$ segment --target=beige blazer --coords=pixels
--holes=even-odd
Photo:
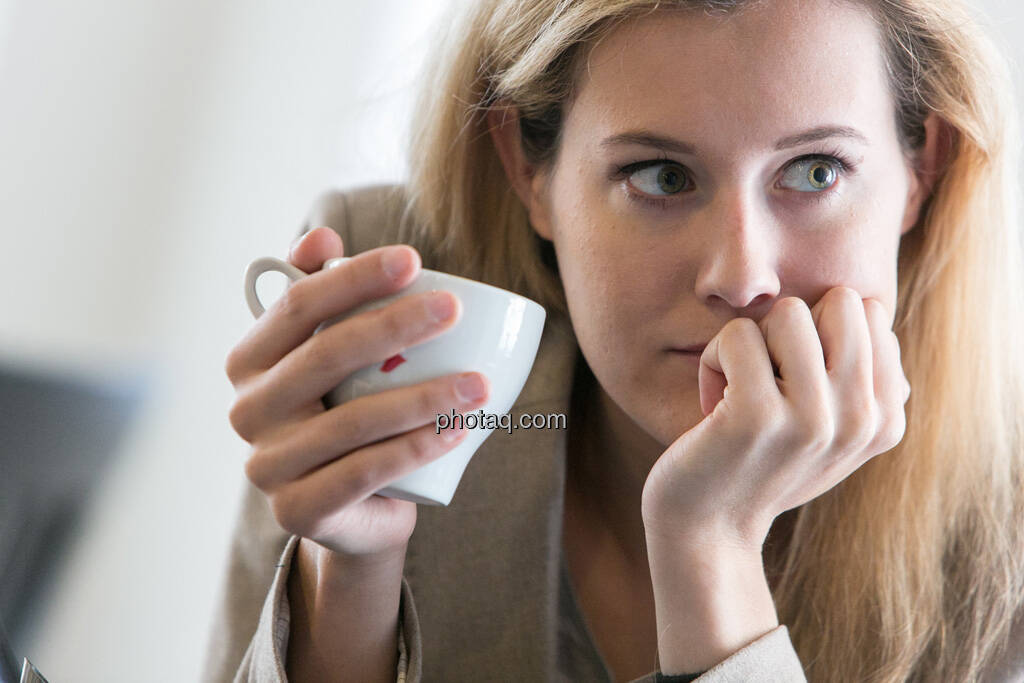
[[[597,649],[573,593],[563,559],[561,536],[566,447],[565,430],[494,431],[470,462],[449,507],[419,506],[416,528],[409,544],[403,579],[396,681],[611,681],[610,671]],[[211,636],[202,680],[212,683],[231,681],[285,682],[284,660],[287,649],[289,613],[286,589],[290,564],[298,539],[279,528],[263,495],[248,483],[233,539],[221,602]],[[396,241],[402,206],[400,186],[379,186],[343,192],[331,191],[318,198],[301,232],[326,224],[342,235],[347,255]],[[567,413],[578,346],[567,317],[549,314],[535,364],[524,388],[510,413]],[[806,680],[785,626],[780,626],[723,661],[698,679],[703,683]],[[1017,649],[1018,658],[994,669],[991,681],[1024,680],[1024,647]],[[658,662],[651,662],[651,673],[636,682],[654,683]],[[424,267],[432,267],[423,248]]]

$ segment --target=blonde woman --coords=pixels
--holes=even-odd
[[[327,193],[316,205],[289,259],[310,274],[343,251],[358,257],[296,283],[229,354],[226,370],[237,391],[230,422],[252,448],[245,472],[252,483],[232,550],[229,584],[209,656],[208,680],[404,681],[1024,681],[1024,444],[1017,116],[1003,60],[958,0],[790,1],[483,0],[463,4],[425,79],[410,143],[411,176],[406,186]],[[443,332],[459,319],[460,303],[448,292],[409,297],[311,336],[316,324],[358,304],[401,290],[423,265],[516,290],[543,303],[550,314],[536,364],[513,412],[567,412],[569,429],[494,433],[472,460],[450,507],[432,508],[372,495],[390,481],[447,451],[464,436],[434,433],[435,414],[483,406],[489,383],[479,372],[447,377],[325,409],[319,397],[349,373]]]

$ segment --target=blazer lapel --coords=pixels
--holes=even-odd
[[[493,431],[471,460],[449,507],[419,506],[416,528],[410,541],[404,574],[412,589],[422,634],[424,681],[455,680],[489,680],[495,673],[495,662],[515,663],[515,670],[502,669],[503,680],[549,680],[556,667],[558,632],[558,607],[566,443],[566,429],[520,429],[507,433],[501,429]],[[532,371],[510,414],[514,423],[522,413],[567,414],[578,345],[567,317],[549,315]]]

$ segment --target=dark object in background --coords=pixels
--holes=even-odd
[[[78,524],[83,509],[117,453],[118,442],[137,413],[146,392],[146,382],[139,373],[111,379],[87,378],[0,361],[0,615],[11,644],[0,644],[0,654],[23,656],[18,650],[28,635],[25,630],[48,593],[69,543],[80,530]],[[1,656],[0,665],[5,665],[7,656]]]
[[[0,618],[0,683],[11,683],[18,680],[16,676],[17,668],[16,659],[9,642],[2,620]]]

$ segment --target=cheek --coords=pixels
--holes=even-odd
[[[559,268],[576,337],[584,354],[598,378],[609,392],[628,403],[629,387],[647,372],[654,348],[663,342],[666,313],[672,302],[672,273],[660,272],[666,266],[651,255],[659,252],[641,239],[633,227],[625,224],[599,201],[587,202],[565,202],[563,210],[558,212],[554,239]]]
[[[864,202],[859,207],[848,209],[790,240],[784,258],[780,260],[780,278],[788,290],[797,292],[812,304],[832,287],[847,286],[857,290],[863,298],[877,298],[891,308],[894,304],[896,291],[896,270],[899,240],[899,217],[876,202]]]
[[[686,368],[680,361],[668,362],[664,348],[670,336],[671,303],[680,299],[680,293],[673,283],[673,274],[659,271],[661,267],[648,251],[637,249],[611,249],[607,241],[590,240],[576,245],[556,245],[572,323],[582,352],[603,390],[638,427],[665,446],[703,418],[700,409],[695,371]]]
[[[571,195],[571,189],[589,187],[588,183],[578,181],[557,195],[560,200],[555,212],[554,243],[561,276],[574,324],[579,327],[578,336],[591,332],[590,327],[601,326],[593,332],[604,336],[617,335],[622,328],[631,329],[637,319],[643,319],[645,310],[659,300],[655,290],[658,277],[649,256],[650,250],[638,239],[636,230],[626,224],[607,205],[606,198],[599,195]]]
[[[650,308],[658,299],[653,285],[657,280],[640,252],[613,227],[592,225],[556,240],[559,268],[574,323],[581,328],[577,333],[586,336],[599,336],[607,341],[620,335],[622,330],[635,329],[640,320],[650,319]]]

